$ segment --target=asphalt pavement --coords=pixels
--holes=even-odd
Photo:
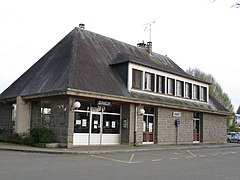
[[[69,148],[44,148],[28,146],[13,144],[0,142],[0,150],[15,151],[27,152],[38,153],[59,154],[102,154],[107,153],[128,152],[135,152],[152,151],[173,150],[195,149],[208,148],[223,148],[236,147],[240,147],[240,144],[236,143],[214,144],[201,144],[203,143],[197,144],[175,145],[163,145],[159,144],[143,145],[139,145],[135,147],[130,145],[115,145],[107,146],[109,145],[95,146],[84,146]]]

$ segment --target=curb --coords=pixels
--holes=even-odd
[[[156,151],[172,150],[201,149],[208,149],[221,148],[240,147],[240,144],[226,144],[214,145],[210,144],[208,145],[189,145],[183,146],[185,145],[174,146],[152,147],[142,148],[136,149],[139,147],[128,149],[121,149],[93,150],[79,150],[63,149],[59,149],[45,148],[41,149],[37,148],[24,148],[20,146],[10,147],[0,147],[0,151],[14,151],[18,152],[35,153],[55,154],[91,154],[89,155],[98,154],[105,154],[126,152],[127,153],[139,152]]]

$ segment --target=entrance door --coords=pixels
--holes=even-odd
[[[144,115],[143,124],[143,144],[153,144],[153,128],[154,116],[150,115]]]
[[[101,113],[99,112],[93,112],[91,115],[90,119],[91,119],[90,123],[91,131],[90,129],[89,144],[92,145],[100,145],[101,143],[101,133],[102,135],[101,128],[101,123],[102,125],[101,118]]]
[[[198,119],[193,119],[193,143],[199,143],[200,141],[200,120]]]

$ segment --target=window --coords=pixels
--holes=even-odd
[[[199,86],[197,85],[193,85],[193,99],[199,100]]]
[[[174,95],[175,91],[175,80],[170,78],[168,78],[167,85],[167,94],[172,95]]]
[[[157,78],[157,92],[161,93],[165,93],[165,77],[158,75]]]
[[[185,83],[185,97],[187,98],[191,98],[192,96],[192,85],[189,83]]]
[[[50,126],[51,114],[51,101],[41,101],[41,118],[42,120],[41,125],[45,125],[44,126],[48,127]]]
[[[89,133],[89,125],[90,127],[89,118],[89,114],[91,113],[85,112],[75,112],[74,130],[74,133]]]
[[[176,84],[176,95],[182,97],[183,97],[183,90],[184,92],[183,87],[183,81],[178,81],[177,79]]]
[[[119,134],[120,132],[120,115],[106,114],[104,114],[103,117],[103,133],[106,134]]]
[[[142,76],[143,72],[135,69],[133,69],[132,74],[132,88],[138,89],[142,89]]]
[[[201,101],[205,101],[206,103],[207,99],[207,88],[205,87],[201,87],[200,92],[200,99]]]
[[[154,91],[154,74],[146,72],[145,75],[145,90]]]

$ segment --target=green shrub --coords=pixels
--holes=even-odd
[[[0,130],[0,141],[3,142],[7,142],[17,144],[26,145],[30,145],[31,143],[30,138],[28,133],[11,133],[5,130]]]
[[[231,132],[240,132],[240,128],[235,126],[236,125],[233,125],[229,127],[228,131]]]
[[[43,146],[41,145],[45,146],[47,142],[48,143],[54,142],[53,141],[53,133],[50,129],[45,126],[36,126],[30,130],[30,138],[32,145],[37,146]]]

